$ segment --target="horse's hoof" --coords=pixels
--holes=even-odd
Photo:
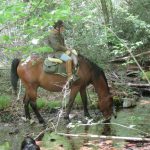
[[[69,120],[69,116],[67,115],[65,115],[64,118],[65,120]]]
[[[88,117],[86,118],[91,119],[92,118],[88,112],[86,115],[85,113],[85,117]]]
[[[65,121],[66,119],[67,124],[71,122],[69,118],[69,116],[64,116]]]
[[[103,123],[110,123],[111,122],[111,118],[107,119],[106,119],[101,122]]]

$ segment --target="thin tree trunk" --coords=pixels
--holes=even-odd
[[[29,0],[23,0],[23,2],[29,2]]]
[[[105,0],[101,0],[102,9],[104,17],[105,23],[107,26],[109,23],[109,10],[108,12],[107,4]]]

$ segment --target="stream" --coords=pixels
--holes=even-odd
[[[101,135],[104,133],[107,135],[109,135],[127,137],[141,137],[146,134],[150,133],[150,99],[148,98],[142,98],[137,102],[137,106],[133,108],[125,109],[121,109],[117,114],[117,119],[112,118],[111,125],[110,123],[109,127],[103,124],[94,125],[90,126],[78,126],[71,128],[66,128],[66,124],[61,122],[63,122],[64,121],[60,121],[57,128],[57,132],[73,134],[81,134],[81,133],[97,135]],[[22,141],[23,140],[25,135],[29,134],[30,136],[34,137],[39,134],[42,130],[44,130],[43,126],[36,124],[31,125],[28,123],[22,122],[18,121],[20,122],[10,123],[0,123],[0,150],[20,150],[20,146]],[[58,138],[55,134],[51,134],[51,138],[48,134],[43,137],[46,139],[50,138],[56,139],[52,141],[57,141],[57,137],[61,142],[58,144],[62,144],[61,143],[65,145],[65,140],[67,144],[66,149],[78,150],[80,147],[86,143],[91,140],[95,140],[97,138],[83,137],[66,137],[62,139]],[[119,146],[120,141],[116,141],[116,145],[118,144]],[[75,111],[79,113],[79,111],[74,110],[73,112]],[[80,115],[83,115],[81,111]],[[52,124],[49,125],[52,126]]]

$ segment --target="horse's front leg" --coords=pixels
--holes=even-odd
[[[69,101],[66,108],[67,108],[66,111],[66,115],[65,113],[64,119],[71,121],[69,119],[69,115],[71,111],[71,109],[73,105],[75,98],[79,90],[79,87],[72,87],[70,94]]]
[[[37,117],[39,121],[39,123],[45,123],[44,119],[43,119],[38,110],[37,106],[36,101],[31,99],[30,102],[30,104],[32,108],[35,113],[35,114]]]
[[[80,89],[80,93],[83,105],[84,109],[84,115],[89,118],[90,118],[90,114],[89,114],[87,106],[88,105],[87,96],[86,89],[87,88],[83,87]]]

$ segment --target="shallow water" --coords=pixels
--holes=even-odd
[[[148,99],[142,98],[144,99],[140,100],[135,108],[125,109],[119,111],[117,119],[113,118],[111,123],[112,123],[109,127],[103,124],[94,125],[90,126],[80,126],[68,129],[66,129],[66,124],[59,124],[57,131],[59,132],[76,134],[87,133],[96,135],[100,135],[105,132],[105,134],[118,136],[129,137],[140,137],[147,133],[147,134],[150,133],[150,99]],[[21,141],[23,140],[24,136],[29,134],[30,136],[34,137],[44,129],[42,126],[36,124],[31,126],[29,123],[20,123],[16,122],[16,124],[14,124],[0,123],[0,150],[19,150],[20,148]],[[85,143],[92,139],[94,139],[89,137],[84,138],[76,137],[67,137],[68,142],[72,148],[76,150]]]

